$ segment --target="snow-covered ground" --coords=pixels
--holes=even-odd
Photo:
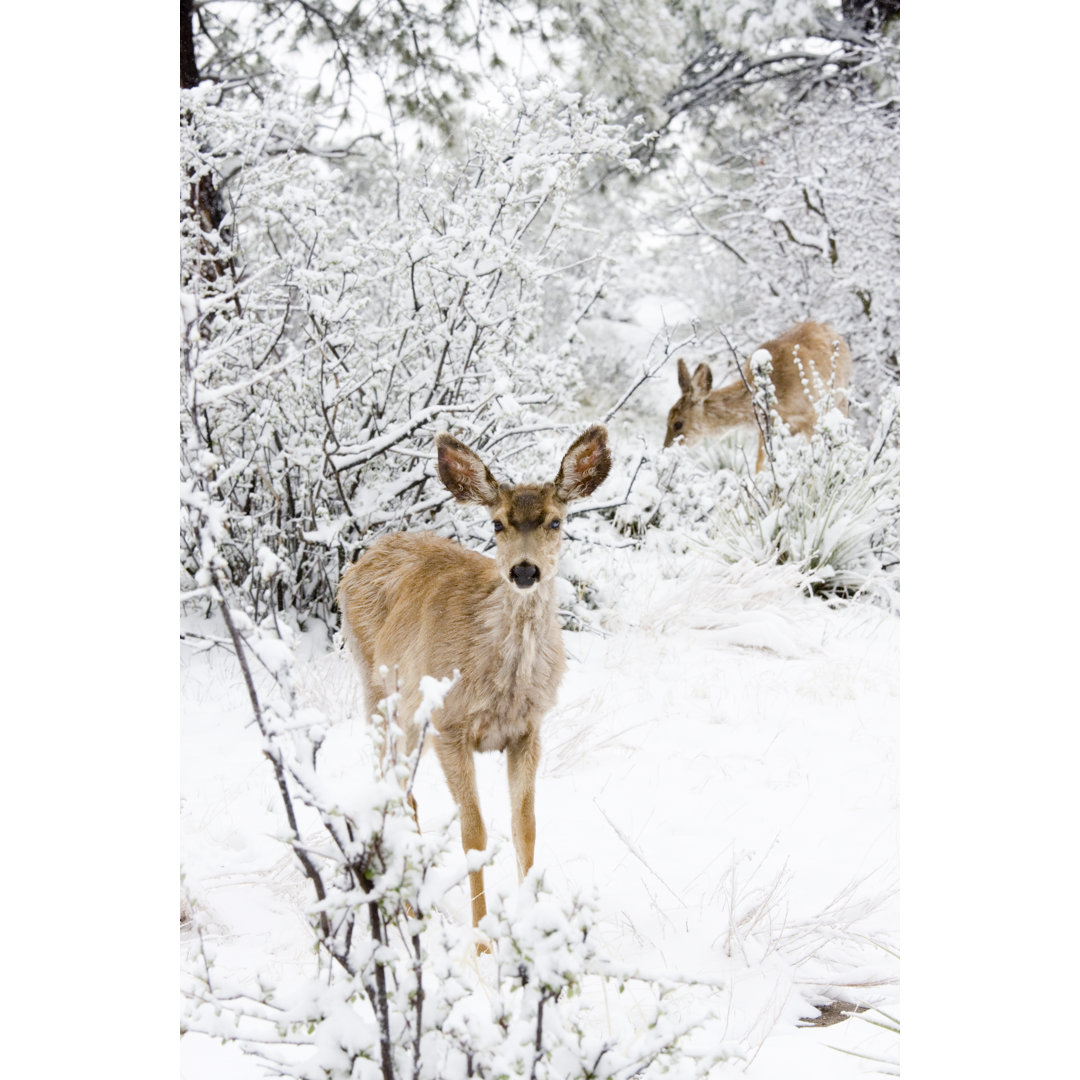
[[[898,1036],[871,1022],[873,1010],[825,1028],[799,1025],[829,998],[871,1006],[898,1018],[898,618],[865,603],[836,607],[802,596],[782,567],[727,566],[697,556],[665,561],[649,550],[591,552],[590,566],[605,584],[611,609],[602,632],[564,633],[570,668],[544,730],[544,756],[537,782],[537,867],[554,893],[596,892],[599,948],[615,964],[718,981],[710,1006],[720,1021],[709,1032],[734,1054],[720,1073],[772,1080],[834,1080],[896,1070]],[[301,974],[314,963],[303,911],[310,889],[280,841],[280,805],[235,663],[224,649],[184,650],[182,675],[182,852],[184,883],[222,967],[241,976]],[[359,689],[348,659],[319,634],[308,636],[297,675],[302,693],[332,721],[320,765],[347,771],[359,720]],[[486,886],[512,904],[517,889],[502,755],[478,758],[481,799],[490,836],[498,849]],[[180,1043],[184,1080],[242,1079],[263,1074],[234,1048],[191,1034]],[[424,829],[451,826],[452,806],[433,754],[421,763],[416,790]],[[605,997],[598,982],[592,1013],[601,1032],[632,1030],[642,1004],[635,992]],[[468,922],[464,892],[447,916]],[[489,972],[482,958],[474,970],[478,994]],[[194,947],[190,933],[181,940],[182,957]]]

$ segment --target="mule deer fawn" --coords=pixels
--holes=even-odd
[[[810,436],[817,418],[815,404],[822,392],[831,392],[833,404],[846,416],[848,411],[847,389],[851,371],[851,356],[847,344],[827,325],[809,321],[798,324],[779,337],[760,346],[772,357],[772,380],[776,395],[776,410],[792,432]],[[678,381],[682,395],[669,412],[664,446],[670,446],[680,436],[686,445],[693,445],[706,436],[721,433],[731,428],[756,423],[752,399],[753,376],[748,362],[744,368],[744,377],[713,392],[711,370],[708,364],[700,363],[692,375],[681,357],[678,362]],[[763,465],[765,448],[763,435],[759,432],[757,471]]]
[[[540,752],[539,724],[554,702],[566,666],[554,586],[566,505],[592,493],[608,474],[611,462],[605,427],[593,425],[570,446],[552,483],[500,485],[476,452],[446,433],[436,436],[439,478],[458,501],[484,506],[492,519],[497,553],[493,560],[432,533],[395,533],[382,538],[343,573],[338,592],[344,637],[360,669],[369,716],[380,700],[399,688],[398,721],[405,733],[405,751],[412,753],[421,734],[412,719],[421,699],[419,683],[423,674],[438,678],[461,672],[435,718],[433,741],[448,787],[460,811],[461,837],[465,851],[485,849],[487,840],[479,804],[474,765],[476,751],[505,751],[519,881],[532,867],[535,840],[534,783]],[[486,914],[482,869],[470,872],[473,926]]]

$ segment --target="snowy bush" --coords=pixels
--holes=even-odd
[[[341,565],[382,531],[438,520],[437,511],[450,497],[432,479],[430,441],[435,429],[450,424],[480,450],[498,445],[502,461],[529,445],[571,406],[567,391],[574,365],[566,345],[576,317],[573,287],[558,292],[562,306],[544,302],[567,267],[584,262],[566,249],[582,224],[574,190],[583,172],[601,159],[624,160],[628,147],[599,107],[545,84],[504,96],[503,106],[474,125],[460,150],[431,151],[406,160],[373,143],[368,159],[348,174],[298,150],[305,131],[277,99],[243,107],[216,102],[204,89],[185,93],[182,164],[182,485],[185,499],[202,484],[228,519],[219,549],[229,576],[247,593],[256,620],[272,609],[327,615]],[[210,174],[227,177],[228,209],[219,228],[209,232],[191,210],[192,178]],[[182,530],[181,563],[189,576],[197,569],[194,534]]]
[[[730,562],[749,556],[758,562],[773,561],[797,566],[813,593],[847,596],[865,593],[882,602],[891,603],[898,588],[899,544],[899,406],[896,388],[888,388],[883,398],[880,417],[868,447],[856,436],[854,423],[834,410],[821,413],[811,440],[786,435],[779,417],[774,414],[774,435],[767,444],[768,468],[730,489],[717,518],[719,550]]]
[[[256,5],[245,19],[208,6],[206,32],[196,35],[207,82],[181,94],[181,190],[182,483],[185,499],[199,483],[215,489],[227,518],[220,554],[258,622],[271,611],[327,617],[340,568],[382,531],[421,524],[447,530],[446,493],[431,481],[430,438],[448,424],[481,450],[498,445],[501,462],[533,447],[543,452],[549,433],[610,405],[611,348],[581,333],[585,317],[619,321],[641,293],[662,286],[697,314],[705,348],[713,325],[738,325],[748,349],[801,317],[829,319],[844,330],[854,351],[854,413],[867,439],[885,388],[898,372],[897,48],[892,32],[844,27],[838,5],[744,5],[720,15],[708,4],[631,6],[602,16],[591,4],[543,15],[526,4],[479,14],[456,7],[442,23],[417,11],[378,12],[367,22],[321,1],[304,7]],[[499,71],[504,14],[523,53],[550,53],[567,62],[561,73],[524,86],[512,76],[484,81],[481,70]],[[324,56],[317,85],[301,106],[287,47]],[[367,70],[378,73],[386,99],[358,120],[355,105]],[[641,26],[664,25],[665,50],[643,71],[639,46]],[[438,58],[473,41],[487,60],[453,69]],[[197,565],[192,530],[184,525],[180,553],[186,587]],[[612,111],[570,89],[576,72],[581,85],[600,85],[616,103]],[[411,85],[418,112],[402,116]],[[656,130],[641,134],[638,105]]]

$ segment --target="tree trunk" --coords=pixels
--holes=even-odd
[[[190,89],[198,85],[199,77],[195,55],[193,25],[194,14],[192,0],[180,0],[180,89]]]
[[[201,243],[205,258],[201,259],[200,274],[206,280],[212,282],[221,279],[232,266],[231,256],[223,259],[216,243],[207,234],[221,236],[220,229],[224,216],[223,202],[211,176],[203,175],[191,183],[188,203],[203,235]],[[190,89],[199,85],[200,81],[194,46],[194,0],[180,0],[180,89]],[[181,122],[190,123],[190,115],[183,113]],[[234,301],[239,312],[239,299],[234,295]]]
[[[880,29],[888,18],[898,17],[900,13],[900,0],[842,0],[841,8],[844,21],[864,32],[874,29]]]

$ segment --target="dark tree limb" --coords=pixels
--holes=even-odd
[[[235,625],[217,571],[211,568],[210,572],[213,584],[220,598],[222,614],[238,660],[257,724],[267,745],[264,752],[272,764],[286,814],[291,834],[296,841],[291,845],[306,875],[312,883],[319,901],[326,901],[326,892],[321,876],[301,845],[299,829],[280,754],[271,751],[262,711],[241,635]],[[330,935],[329,921],[324,910],[319,912],[319,921],[324,940],[328,940]]]
[[[193,28],[194,12],[193,0],[180,0],[180,89],[190,89],[196,87],[200,80],[196,60],[194,46],[194,32]]]

